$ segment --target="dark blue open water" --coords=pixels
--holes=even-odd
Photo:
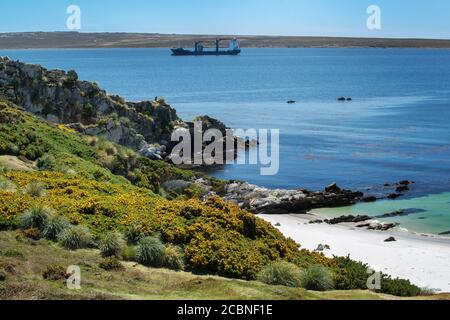
[[[156,96],[164,96],[183,119],[190,120],[197,115],[206,114],[221,120],[233,128],[276,128],[281,130],[281,154],[280,173],[275,176],[260,176],[258,167],[231,165],[215,173],[218,177],[245,180],[272,188],[301,188],[320,189],[334,181],[344,187],[361,189],[405,179],[417,181],[415,191],[421,195],[450,191],[450,50],[412,49],[244,49],[242,55],[237,57],[171,57],[168,49],[95,49],[91,50],[54,50],[0,51],[0,55],[5,55],[31,63],[39,63],[49,68],[76,69],[81,79],[96,81],[109,92],[121,95],[130,100],[152,99]],[[434,227],[421,229],[438,233],[450,229],[450,195],[443,192],[431,202],[437,205],[430,206],[428,219],[435,215]],[[351,96],[354,101],[342,103],[335,101],[338,96]],[[285,104],[290,98],[299,102],[293,105]],[[426,225],[428,221],[422,217],[419,224]],[[390,202],[383,210],[389,210],[394,202]],[[417,201],[403,206],[417,205]],[[422,228],[411,225],[416,231]]]

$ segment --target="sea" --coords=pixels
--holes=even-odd
[[[441,49],[325,48],[271,49],[243,49],[241,56],[172,57],[169,49],[57,49],[35,50],[0,50],[0,55],[25,62],[40,64],[51,69],[76,70],[82,80],[97,81],[103,89],[132,101],[147,100],[162,97],[175,108],[182,119],[189,121],[200,115],[206,115],[219,119],[232,129],[278,129],[280,133],[280,161],[278,174],[271,176],[260,175],[260,165],[245,165],[231,164],[208,172],[218,178],[243,180],[269,188],[321,190],[334,181],[343,188],[371,192],[383,190],[384,184],[393,184],[402,180],[414,181],[410,193],[398,200],[388,200],[342,208],[320,209],[330,217],[345,214],[365,214],[377,216],[399,210],[413,213],[385,220],[398,222],[403,229],[421,233],[439,234],[450,231],[450,50]],[[351,101],[339,102],[336,97],[352,97]],[[296,104],[288,104],[287,100],[295,100]]]

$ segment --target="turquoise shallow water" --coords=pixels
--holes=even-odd
[[[414,232],[419,232],[431,234],[438,234],[444,232],[450,231],[450,198],[450,193],[442,193],[440,194],[434,194],[420,197],[391,201],[393,200],[386,200],[373,203],[362,203],[352,206],[337,208],[326,208],[313,210],[312,213],[320,214],[329,217],[336,217],[349,214],[356,215],[378,216],[400,210],[417,209],[424,210],[419,212],[404,216],[393,217],[381,219],[378,218],[379,221],[386,221],[400,223],[399,227]],[[450,238],[450,235],[445,236]]]
[[[427,208],[426,219],[418,219],[419,215],[398,218],[404,227],[415,231],[440,232],[449,230],[450,207],[446,192],[450,192],[450,50],[411,49],[244,49],[240,57],[171,57],[169,49],[90,49],[68,50],[7,50],[0,53],[25,62],[41,64],[49,68],[75,69],[83,80],[96,81],[109,92],[121,95],[130,100],[152,99],[156,96],[162,96],[177,109],[179,115],[187,121],[203,113],[218,118],[233,128],[280,128],[280,172],[275,176],[260,176],[259,167],[230,165],[211,173],[220,178],[245,180],[271,188],[306,188],[318,190],[334,181],[344,188],[363,190],[406,179],[417,181],[409,199],[360,205],[337,210],[356,212],[363,209],[378,214],[394,211],[399,205],[405,208]],[[340,103],[335,100],[339,96],[351,96],[352,102]],[[296,100],[298,104],[288,105],[286,100]]]

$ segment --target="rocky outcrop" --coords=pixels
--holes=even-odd
[[[400,224],[396,223],[386,223],[388,222],[382,223],[374,221],[367,225],[359,225],[356,227],[365,227],[369,230],[382,231],[387,231],[396,227]]]
[[[406,185],[401,185],[396,188],[396,192],[400,193],[403,192],[409,191],[411,189]]]
[[[334,225],[334,224],[347,223],[356,223],[363,222],[373,219],[367,215],[361,216],[345,215],[347,216],[343,216],[327,220],[325,220],[326,223]]]
[[[410,191],[415,182],[413,181],[404,180],[397,183],[392,184],[388,183],[384,184],[385,191],[389,191],[389,192],[386,196],[387,199],[395,200],[396,199],[403,196],[409,191]]]
[[[377,216],[374,218],[387,218],[403,216],[407,216],[413,214],[422,213],[426,212],[426,210],[417,208],[411,208],[409,209],[404,209],[388,213]]]
[[[165,154],[165,148],[170,140],[170,133],[181,121],[177,116],[176,111],[168,105],[161,99],[157,101],[128,102],[118,96],[112,96],[100,89],[96,83],[79,80],[76,71],[48,70],[38,65],[25,64],[17,61],[13,61],[5,57],[0,57],[0,95],[7,100],[23,107],[27,111],[40,116],[51,122],[67,125],[85,134],[102,136],[111,141],[130,147],[151,158],[162,158]]]
[[[363,197],[363,193],[335,188],[331,191],[317,192],[311,192],[303,189],[299,190],[272,190],[260,187],[244,182],[234,182],[227,185],[226,194],[224,198],[237,204],[241,207],[255,213],[277,214],[292,213],[305,213],[313,208],[343,206],[353,204]]]
[[[226,130],[229,129],[225,124],[218,120],[210,117],[206,115],[202,116],[199,116],[194,119],[194,121],[201,122],[202,124],[203,131],[208,131],[206,130],[214,129],[219,130],[222,134],[224,137],[226,134]],[[189,123],[190,127],[193,127],[193,123]]]
[[[216,130],[218,134],[220,131],[220,136],[214,133],[214,138],[208,139],[203,139],[201,147],[203,151],[211,143],[217,143],[222,144],[222,148],[214,148],[214,152],[211,156],[211,160],[214,164],[209,163],[208,165],[196,163],[183,166],[191,169],[200,167],[204,170],[206,166],[211,168],[217,165],[227,164],[227,160],[235,160],[239,151],[247,150],[258,146],[258,141],[246,139],[247,140],[234,136],[233,131],[222,122],[206,115],[197,117],[191,122],[186,122],[178,125],[176,129],[181,129],[189,132],[190,136],[194,138],[200,135],[204,137],[205,133],[210,130]],[[193,156],[197,152],[195,143],[191,143],[191,153]],[[169,144],[169,149],[172,149],[179,141],[175,141]],[[210,154],[203,154],[203,162],[206,158]],[[199,122],[201,125],[201,133],[198,126]],[[229,137],[231,141],[227,141]]]
[[[376,202],[377,200],[378,199],[374,196],[366,196],[368,197],[364,197],[362,200],[362,202],[370,203],[371,202]]]
[[[393,193],[390,194],[386,197],[391,200],[394,200],[402,196],[401,194]]]
[[[335,225],[343,223],[348,223],[357,228],[364,229],[380,231],[387,231],[399,225],[398,223],[381,222],[372,219],[376,218],[364,215],[362,216],[345,215],[331,219],[317,219],[309,221],[309,224],[319,224],[326,223],[331,225]]]
[[[338,187],[336,183],[332,183],[332,184],[325,188],[325,192],[330,193],[340,193],[342,190]]]

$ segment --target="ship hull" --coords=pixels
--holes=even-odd
[[[240,54],[242,50],[236,49],[237,50],[209,51],[193,51],[180,48],[176,49],[171,49],[172,51],[172,55],[175,56],[219,56],[228,55],[235,56]]]

